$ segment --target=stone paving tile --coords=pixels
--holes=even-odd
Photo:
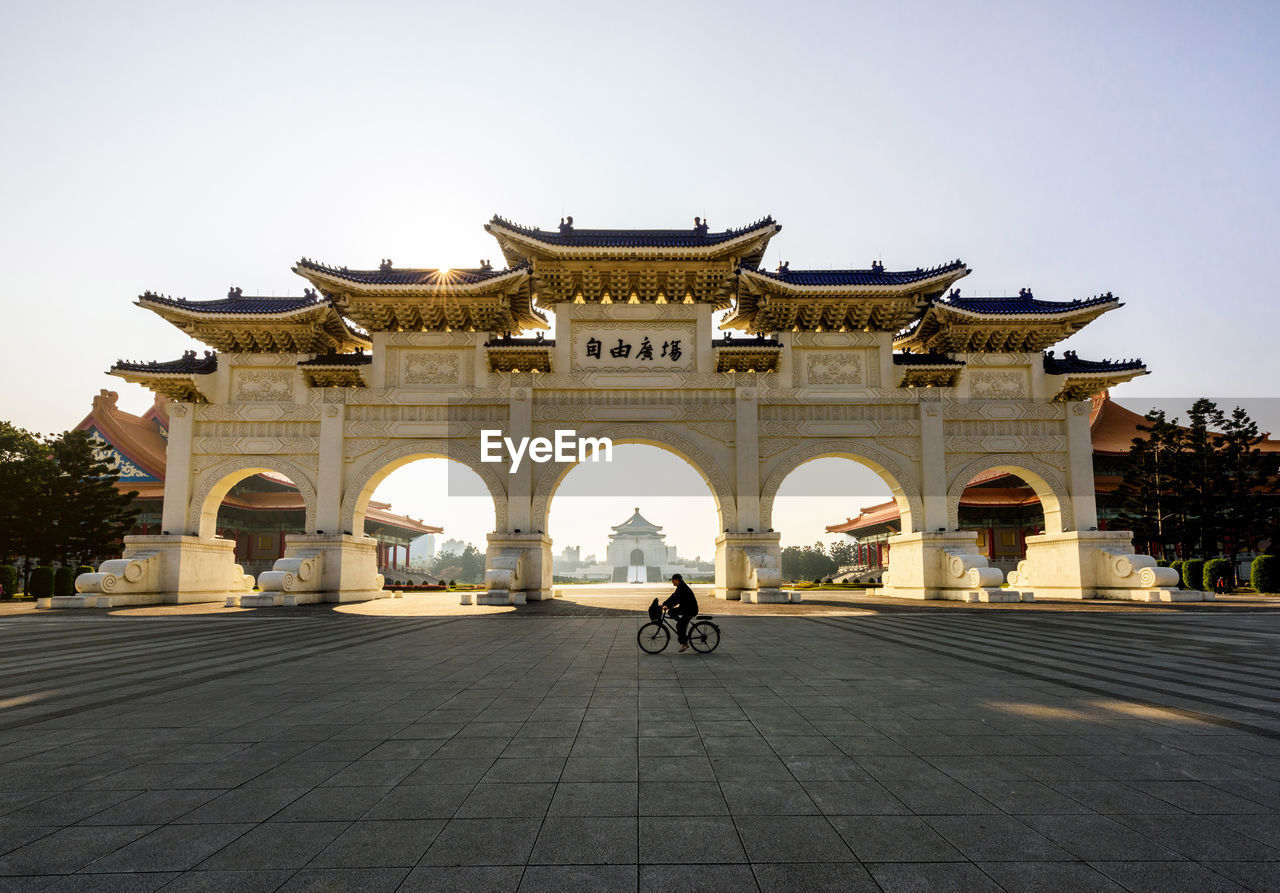
[[[322,787],[314,788],[273,815],[271,821],[299,822],[314,821],[353,821],[361,817],[374,805],[380,801],[392,790],[391,786],[372,787]]]
[[[388,820],[384,821],[362,821],[351,824],[307,864],[309,868],[333,868],[414,867],[446,824],[444,820]]]
[[[518,889],[522,893],[602,893],[633,893],[637,886],[637,867],[633,865],[530,865],[525,870]]]
[[[1122,893],[1127,889],[1093,867],[1079,862],[1004,861],[977,863],[980,869],[1005,889],[1022,893]]]
[[[1067,815],[1048,816],[1024,816],[1023,821],[1035,830],[1078,858],[1085,861],[1126,859],[1135,860],[1175,860],[1179,857],[1170,849],[1130,829],[1109,817],[1098,815],[1085,816]]]
[[[483,783],[476,785],[454,814],[455,818],[485,818],[518,817],[539,818],[547,814],[556,786],[552,781],[531,783]]]
[[[543,823],[529,860],[531,864],[635,864],[637,860],[637,817],[571,817],[549,816]]]
[[[87,865],[82,871],[91,873],[110,872],[186,871],[255,827],[248,823],[237,824],[169,825],[160,828]]]
[[[638,784],[631,782],[562,782],[555,787],[554,796],[545,814],[553,816],[634,816],[638,814]]]
[[[1023,861],[1028,860],[1042,862],[1073,859],[1072,855],[1060,848],[1013,816],[984,814],[968,816],[943,815],[922,817],[931,827],[972,861]]]
[[[212,870],[233,870],[249,865],[265,868],[302,868],[349,826],[349,822],[281,822],[261,824],[247,832],[200,864],[201,868]]]
[[[757,863],[752,865],[760,893],[788,893],[799,890],[809,893],[879,893],[880,888],[864,866],[854,863]]]
[[[1192,893],[1244,893],[1247,889],[1225,876],[1195,862],[1127,861],[1110,862],[1090,862],[1091,866],[1114,880],[1133,893],[1168,893],[1172,891]]]
[[[638,786],[639,799],[638,814],[642,816],[653,815],[679,816],[698,815],[728,815],[729,811],[719,782],[681,782],[675,785],[662,782],[640,782]]]
[[[526,869],[522,862],[518,865],[480,866],[446,866],[424,865],[416,868],[408,874],[398,889],[398,893],[439,893],[444,890],[453,893],[510,893],[517,890]]]
[[[500,818],[496,819],[457,819],[450,821],[437,837],[422,858],[421,865],[523,865],[528,859],[541,825],[541,819]]]
[[[155,830],[155,826],[78,826],[56,830],[0,857],[0,876],[66,874],[76,871],[86,865]]]
[[[149,893],[163,888],[171,882],[183,876],[178,872],[129,872],[113,874],[80,874],[67,876],[55,880],[49,885],[40,888],[47,893],[127,893]]]
[[[646,816],[639,819],[639,859],[641,863],[746,863],[746,855],[732,819],[727,816],[698,816],[694,817]]]
[[[1167,847],[1182,856],[1196,861],[1223,860],[1248,862],[1253,861],[1272,861],[1280,863],[1280,851],[1245,834],[1220,824],[1216,817],[1189,815],[1114,815],[1113,819]]]
[[[639,869],[639,893],[669,893],[674,890],[698,891],[702,893],[745,893],[759,889],[751,866],[744,864],[642,864]],[[801,887],[791,887],[788,889],[806,889]]]
[[[801,783],[793,780],[762,781],[721,782],[720,786],[731,813],[735,815],[816,815],[821,811]]]
[[[401,888],[402,883],[409,873],[410,868],[325,868],[321,869],[305,869],[296,873],[282,886],[278,888],[278,893],[333,893],[337,891],[358,891],[366,893],[391,893]]]
[[[914,816],[837,816],[829,820],[858,859],[863,862],[902,862],[959,861],[964,858],[957,849],[921,818]]]
[[[988,891],[999,893],[1003,888],[994,881],[978,867],[970,863],[961,862],[903,863],[867,864],[866,868],[882,889],[896,893],[984,893]]]
[[[815,816],[735,816],[734,819],[750,862],[830,862],[851,861],[856,858],[826,818]]]

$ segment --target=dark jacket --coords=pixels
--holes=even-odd
[[[685,582],[679,581],[672,595],[662,604],[671,612],[688,615],[696,615],[699,609],[695,594]]]

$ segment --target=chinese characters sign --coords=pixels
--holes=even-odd
[[[637,324],[632,326],[584,327],[582,331],[576,331],[573,340],[573,368],[579,370],[617,371],[622,370],[647,370],[668,371],[692,369],[695,353],[693,340],[695,329],[691,326]]]

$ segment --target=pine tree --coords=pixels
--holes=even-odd
[[[89,435],[83,431],[70,431],[49,440],[48,445],[54,472],[51,476],[51,525],[50,558],[56,557],[68,564],[90,563],[97,558],[118,551],[120,538],[132,527],[137,512],[133,505],[137,492],[120,493],[115,486],[118,476],[109,463],[96,455]]]
[[[43,499],[50,470],[46,450],[37,435],[6,422],[0,422],[0,561],[8,562],[16,558],[23,558],[23,578],[28,575],[32,566],[29,559],[35,555],[34,547],[42,526],[42,516],[46,508]]]

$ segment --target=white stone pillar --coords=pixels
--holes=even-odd
[[[760,505],[759,432],[757,391],[755,387],[741,387],[736,389],[736,409],[734,454],[736,461],[736,483],[735,492],[738,523],[738,532],[760,531],[761,522]]]
[[[920,402],[921,476],[920,484],[923,504],[923,518],[915,522],[923,532],[931,533],[947,529],[949,522],[947,505],[946,454],[942,404],[938,402]]]
[[[326,535],[341,533],[341,507],[343,491],[344,440],[345,406],[341,404],[324,404],[320,421],[319,453],[316,486],[316,530],[307,530],[309,534],[323,531]]]
[[[532,470],[533,464],[525,454],[518,469],[513,473],[508,473],[508,517],[509,531],[532,532]],[[516,386],[511,389],[509,422],[508,431],[504,433],[516,443],[522,438],[532,438],[532,390],[525,386]]]
[[[161,530],[172,535],[195,534],[199,532],[186,530],[188,507],[191,496],[191,455],[194,425],[194,408],[191,404],[175,402],[169,405],[169,433],[166,450],[166,463]]]
[[[1073,507],[1076,530],[1089,531],[1097,528],[1098,522],[1093,464],[1093,452],[1089,422],[1090,404],[1087,400],[1068,404],[1066,423],[1069,467],[1068,478],[1068,491]]]

